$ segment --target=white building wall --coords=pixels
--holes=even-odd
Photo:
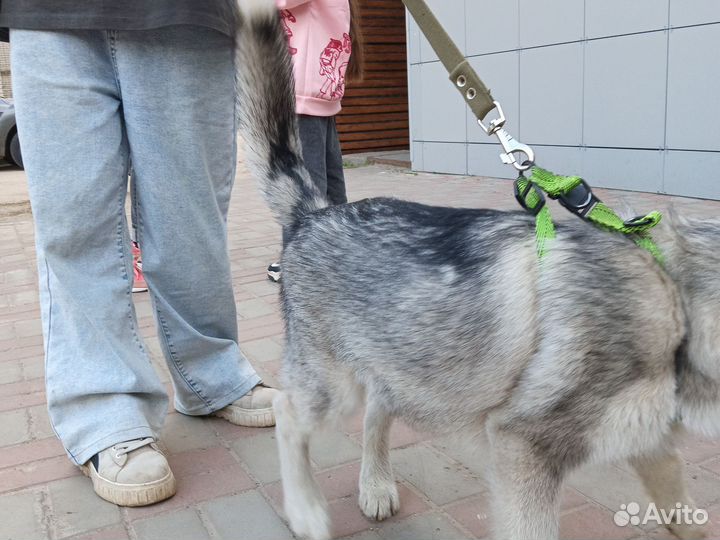
[[[430,7],[502,105],[509,120],[506,127],[513,136],[536,149],[536,163],[559,173],[580,175],[596,186],[720,199],[720,0],[428,0]],[[513,169],[499,162],[500,146],[480,129],[412,18],[408,16],[408,49],[412,162],[415,170],[503,177],[513,177]]]

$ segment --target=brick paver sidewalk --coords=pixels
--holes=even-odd
[[[169,411],[164,438],[179,485],[178,495],[163,503],[139,509],[122,509],[96,498],[88,481],[68,461],[49,424],[44,406],[43,361],[31,217],[26,213],[0,219],[0,475],[0,538],[25,540],[69,538],[175,540],[227,539],[280,540],[293,537],[282,518],[279,473],[273,429],[239,429],[222,420],[191,418]],[[458,442],[427,438],[398,423],[392,431],[392,459],[398,478],[402,508],[399,515],[379,525],[364,518],[356,505],[362,423],[357,418],[342,431],[316,435],[311,452],[319,479],[330,502],[336,536],[364,540],[376,539],[411,540],[482,538],[488,535],[488,506],[483,451]],[[239,172],[229,219],[229,238],[242,348],[268,382],[273,383],[279,368],[283,340],[276,285],[266,280],[265,267],[278,256],[279,232],[246,172]],[[571,477],[563,496],[562,533],[563,538],[668,538],[666,531],[652,527],[616,526],[611,519],[622,503],[647,502],[637,478],[624,463],[584,469]],[[515,207],[508,181],[412,173],[383,166],[366,166],[346,171],[351,199],[387,194],[427,203],[508,208]],[[720,518],[720,443],[688,438],[684,450],[691,493],[712,518]],[[147,294],[134,295],[139,321],[159,374],[171,392],[167,370],[163,363]],[[624,196],[644,211],[667,205],[671,197],[605,192],[600,195],[610,202]],[[693,215],[718,215],[719,203],[677,199],[675,205]],[[713,524],[710,535],[720,538],[720,526]]]

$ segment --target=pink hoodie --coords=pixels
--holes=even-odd
[[[349,36],[350,12],[348,0],[277,0],[293,58],[296,92],[296,113],[317,116],[335,116],[341,109],[341,100],[344,94],[345,84],[345,73],[351,52],[351,41]]]

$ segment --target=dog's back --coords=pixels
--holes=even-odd
[[[322,410],[340,408],[348,375],[360,386],[372,389],[371,399],[380,400],[390,413],[435,431],[463,431],[470,425],[478,425],[491,410],[520,403],[520,409],[511,414],[530,419],[543,431],[562,417],[582,432],[599,421],[609,398],[630,388],[638,379],[659,377],[665,388],[673,389],[673,353],[681,338],[667,284],[654,269],[655,262],[622,237],[608,235],[580,221],[564,223],[547,259],[538,265],[532,218],[523,213],[432,207],[389,199],[372,199],[316,212],[301,221],[283,254],[283,306],[288,325],[289,352],[283,372],[288,388],[308,388]],[[577,431],[574,452],[590,454]]]

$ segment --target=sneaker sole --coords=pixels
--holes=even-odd
[[[94,490],[98,496],[107,501],[123,507],[133,507],[144,506],[160,502],[173,496],[176,492],[176,480],[171,470],[163,479],[143,484],[125,484],[113,482],[102,477],[89,465],[84,465],[80,467],[84,475],[91,479]]]
[[[145,287],[133,287],[132,290],[133,293],[143,292],[147,292],[149,288]]]
[[[227,407],[215,412],[214,415],[229,421],[233,424],[246,427],[271,427],[275,426],[275,416],[272,408],[258,409],[244,409],[232,406]]]

